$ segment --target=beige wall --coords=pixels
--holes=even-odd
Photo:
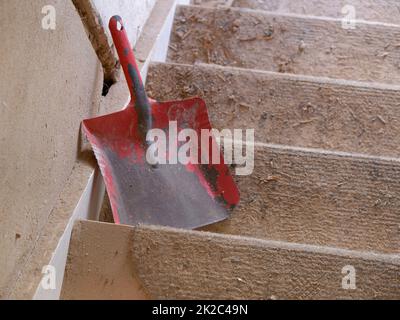
[[[136,43],[146,21],[156,1],[157,0],[93,0],[94,3],[100,14],[103,21],[104,25],[108,25],[108,22],[111,16],[118,14],[122,17],[128,34],[131,42]],[[162,1],[168,1],[166,0],[159,0]]]
[[[30,263],[30,258],[34,250],[61,191],[71,172],[77,157],[79,129],[81,120],[97,113],[102,83],[102,71],[77,14],[71,2],[67,0],[0,0],[0,9],[0,142],[0,298],[7,298],[12,295],[16,281]],[[41,22],[44,15],[41,11],[44,5],[53,5],[56,10],[56,30],[42,30]],[[143,11],[139,14],[140,25],[145,21],[154,1],[119,0],[114,5],[123,5],[135,8],[132,4],[142,3]],[[105,7],[106,1],[95,1],[104,19],[116,11]],[[36,269],[41,270],[42,265],[36,265]],[[137,38],[131,31],[130,38]],[[55,247],[48,247],[49,252]]]

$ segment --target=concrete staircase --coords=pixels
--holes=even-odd
[[[78,273],[84,264],[71,262],[66,274],[75,274],[75,287],[84,282],[94,284],[115,273],[131,272],[130,262],[135,261],[135,271],[147,297],[160,298],[241,299],[400,299],[400,24],[400,5],[397,0],[263,0],[194,1],[196,5],[179,7],[176,14],[167,63],[152,63],[147,78],[147,89],[151,97],[165,100],[201,96],[207,103],[212,123],[218,129],[256,129],[255,172],[247,177],[236,177],[241,193],[241,202],[228,220],[199,231],[188,231],[157,227],[100,226],[102,233],[114,241],[114,246],[107,245],[101,248],[101,256],[87,258],[95,265],[101,265],[105,259],[113,259],[115,265],[106,267],[101,279]],[[99,232],[91,222],[81,222],[72,239],[72,258],[84,256],[94,239],[88,236]],[[342,27],[342,8],[349,3],[354,6],[358,19],[353,30]],[[120,278],[109,297],[127,298],[140,297],[126,294],[126,279]],[[129,247],[130,259],[115,255],[115,246]],[[66,289],[64,298],[70,297]]]
[[[362,253],[385,254],[394,258],[395,278],[393,283],[383,283],[381,288],[391,288],[389,297],[400,298],[400,143],[400,26],[394,25],[396,15],[400,18],[400,4],[396,1],[353,1],[359,18],[377,21],[357,21],[354,29],[343,29],[341,8],[350,1],[274,1],[240,0],[236,1],[197,1],[195,6],[183,6],[178,9],[169,48],[168,63],[152,64],[147,79],[147,89],[154,98],[167,99],[186,98],[197,94],[206,100],[213,125],[217,128],[254,128],[257,142],[254,173],[247,177],[237,177],[242,199],[240,206],[234,210],[230,219],[206,229],[213,232],[238,235],[229,245],[240,245],[240,236],[277,241],[289,245],[293,243],[318,246],[322,248],[350,249],[349,255],[355,257]],[[278,298],[297,297],[286,292],[280,287]],[[248,273],[248,279],[251,283],[251,273],[258,274],[256,265]],[[336,292],[329,298],[344,297]]]

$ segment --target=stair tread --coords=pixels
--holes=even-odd
[[[347,6],[354,6],[355,19],[362,20],[377,21],[396,24],[400,23],[400,6],[398,0],[294,0],[234,0],[233,2],[229,0],[193,0],[192,4],[210,7],[222,6],[228,3],[232,2],[231,7],[255,9],[281,13],[295,13],[304,15],[319,16],[324,16],[338,18],[345,18],[349,12],[345,10]]]
[[[194,6],[180,6],[177,11],[168,57],[168,61],[193,64],[199,62],[273,71],[353,80],[395,83],[400,81],[400,47],[395,39],[400,39],[400,26],[368,22],[359,22],[355,30],[344,30],[339,19],[277,14],[261,11],[238,9],[213,9]]]
[[[241,195],[241,201],[227,220],[201,229],[219,233],[241,235],[257,238],[344,248],[348,249],[386,253],[400,253],[400,217],[398,210],[400,203],[400,159],[389,159],[312,149],[257,143],[255,147],[255,155],[254,172],[248,176],[235,176]]]
[[[360,250],[395,253],[400,253],[400,216],[397,211],[400,204],[400,162],[327,152],[272,145],[262,145],[255,148],[255,167],[253,175],[236,178],[241,194],[241,201],[228,220],[205,228],[215,232],[245,235],[260,238],[339,247]]]
[[[75,226],[71,240],[62,294],[62,299],[85,299],[106,298],[123,299],[136,298],[141,294],[153,299],[366,299],[399,299],[400,295],[399,275],[400,267],[400,256],[371,254],[372,253],[260,240],[202,232],[181,230],[152,226],[128,227],[80,220]],[[343,268],[350,266],[355,268],[357,290],[344,290],[342,286]],[[91,268],[96,268],[97,272],[84,272]]]
[[[240,129],[255,128],[257,141],[254,173],[250,176],[237,178],[241,194],[241,203],[229,220],[208,228],[213,231],[289,241],[329,245],[355,249],[363,249],[387,252],[400,252],[400,216],[397,209],[400,204],[399,194],[400,168],[399,150],[397,120],[400,92],[396,86],[315,78],[204,65],[199,66],[157,63],[150,66],[148,76],[147,88],[152,97],[158,99],[179,99],[199,94],[206,100],[213,126],[218,129]],[[325,111],[314,111],[320,118],[308,132],[292,126],[309,117],[302,112],[302,106],[309,104],[313,106],[324,106]],[[371,118],[383,113],[393,123],[380,135]],[[255,107],[242,110],[228,97],[235,94],[242,104]],[[342,110],[353,107],[358,120]],[[270,122],[259,124],[265,111]],[[259,98],[263,101],[262,108],[257,108]],[[325,118],[331,118],[331,125],[326,125]],[[363,135],[357,134],[361,127]],[[379,126],[384,125],[378,118]],[[365,151],[376,155],[366,155]]]
[[[194,66],[166,63],[157,63],[150,66],[147,83],[147,89],[152,98],[168,100],[187,98],[193,96],[200,96],[206,101],[213,126],[220,130],[224,129],[255,128],[256,141],[296,146],[326,149],[391,157],[400,157],[400,115],[398,111],[400,104],[400,86],[311,77],[262,71],[257,71],[203,64]]]

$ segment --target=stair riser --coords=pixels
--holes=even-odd
[[[173,298],[178,299],[329,299],[384,298],[395,299],[400,297],[399,275],[400,267],[397,263],[390,263],[377,260],[373,261],[362,257],[336,255],[331,252],[298,250],[276,244],[256,243],[251,240],[193,233],[171,232],[159,232],[156,227],[154,230],[142,230],[133,235],[133,250],[139,276],[149,291],[158,298],[165,299]],[[342,271],[345,266],[354,266],[358,290],[344,290],[342,284],[343,276]],[[160,256],[164,257],[163,263],[155,263]]]
[[[255,154],[255,169],[252,175],[245,177],[236,177],[241,193],[241,202],[231,215],[230,219],[205,229],[216,232],[249,236],[259,238],[320,245],[360,250],[391,253],[400,253],[400,215],[398,209],[400,205],[400,163],[343,156],[274,147],[257,147]]]
[[[255,129],[256,140],[262,142],[327,149],[385,156],[400,157],[400,87],[376,86],[369,86],[341,81],[329,81],[322,79],[315,79],[265,72],[256,72],[206,66],[195,66],[168,64],[155,64],[150,67],[147,83],[148,94],[157,99],[168,100],[198,96],[204,98],[208,106],[212,123],[217,129]]]
[[[294,0],[266,0],[262,1],[256,0],[235,0],[233,6],[254,9],[258,9],[283,13],[290,13],[319,16],[326,16],[336,18],[343,18],[347,16],[348,11],[342,11],[346,6],[350,5],[354,7],[355,11],[355,18],[361,20],[377,21],[396,24],[400,24],[400,8],[398,0]]]
[[[336,18],[343,18],[347,16],[348,12],[343,13],[344,8],[349,5],[353,6],[355,10],[355,18],[361,20],[377,21],[396,24],[400,24],[400,6],[398,0],[294,0],[236,0],[232,2],[232,7],[248,8],[252,9],[263,10],[280,13],[290,13],[315,16],[324,16]],[[215,7],[223,5],[231,1],[229,0],[194,0],[192,4]]]
[[[356,157],[326,153],[290,149],[274,146],[257,146],[255,152],[255,166],[253,174],[236,178],[241,195],[241,201],[238,207],[234,209],[229,219],[202,229],[204,230],[219,233],[240,235],[263,239],[319,245],[365,251],[388,253],[400,253],[400,215],[398,209],[400,205],[400,162]]]
[[[400,39],[400,27],[361,23],[357,23],[356,30],[343,30],[341,21],[277,15],[259,11],[249,11],[201,8],[201,7],[179,7],[176,17],[168,58],[171,62],[190,63],[201,62],[290,73],[357,80],[362,80],[392,83],[400,82],[400,67],[400,47],[396,39]]]
[[[400,299],[399,279],[400,263],[399,258],[383,255],[373,255],[357,252],[282,243],[203,233],[144,226],[136,228],[82,221],[75,226],[71,241],[62,297],[66,299],[124,299],[146,297],[158,299]],[[351,291],[342,287],[348,266],[354,272],[356,289]],[[99,247],[98,240],[105,244]],[[96,272],[89,271],[94,268]]]

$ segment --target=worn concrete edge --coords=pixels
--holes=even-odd
[[[299,154],[297,155],[306,157],[315,156],[323,156],[333,158],[342,158],[354,160],[365,161],[383,162],[400,164],[400,158],[392,157],[388,157],[358,153],[330,150],[318,148],[312,148],[270,143],[258,142],[257,141],[253,142],[244,140],[236,140],[227,138],[223,138],[226,143],[242,145],[248,146],[252,146],[259,149],[267,149],[274,150],[278,152],[289,152]],[[221,137],[216,138],[218,144],[221,140]]]
[[[169,227],[150,225],[131,226],[125,225],[115,225],[102,222],[78,220],[75,224],[74,228],[81,228],[81,225],[94,225],[96,224],[107,225],[111,228],[131,230],[131,232],[141,229],[145,230],[146,229],[159,232],[178,234],[186,235],[187,234],[212,240],[214,239],[221,242],[230,243],[234,242],[241,243],[255,247],[261,248],[278,249],[300,252],[306,252],[330,255],[334,256],[360,258],[361,259],[373,261],[378,261],[400,265],[400,254],[387,254],[353,250],[324,246],[297,243],[255,238],[246,236],[222,234],[204,231],[178,229]]]
[[[86,187],[79,200],[54,251],[48,265],[53,266],[57,272],[56,283],[56,290],[44,290],[39,280],[35,293],[32,298],[35,300],[55,300],[59,299],[61,290],[63,277],[68,253],[69,242],[73,225],[76,220],[80,218],[84,218],[88,219],[91,215],[97,217],[100,210],[105,188],[103,180],[98,177],[99,172],[92,172],[88,182],[86,179]],[[137,46],[139,48],[150,42],[154,43],[147,52],[147,56],[142,50],[141,57],[145,57],[144,62],[140,63],[140,68],[143,79],[146,80],[147,70],[148,66],[153,57],[157,57],[157,61],[162,61],[162,58],[166,59],[168,48],[169,37],[172,29],[175,11],[177,4],[188,4],[190,0],[173,0],[172,6],[169,7],[164,16],[154,12],[159,10],[161,5],[164,9],[166,0],[158,0],[153,9],[148,20],[149,23],[145,23],[145,28],[154,28],[154,25],[158,25],[162,29],[149,32],[150,38],[144,36],[146,33],[142,30],[142,35],[138,41]],[[164,22],[159,23],[151,20],[156,17]],[[88,208],[95,206],[95,212],[89,212]],[[162,37],[169,36],[167,41]],[[160,43],[166,43],[166,48]],[[29,299],[28,295],[23,298]]]
[[[286,152],[295,152],[299,154],[304,156],[317,155],[330,157],[341,158],[346,158],[354,160],[359,160],[378,161],[392,163],[400,163],[400,158],[379,156],[371,155],[360,153],[356,153],[337,151],[315,148],[310,148],[291,146],[258,142],[250,143],[246,141],[236,141],[238,142],[232,141],[235,143],[243,143],[249,145],[254,145],[255,147],[272,149],[274,150]]]
[[[396,85],[379,82],[365,81],[360,81],[343,79],[324,77],[286,73],[281,73],[272,71],[256,69],[250,69],[244,68],[203,63],[197,63],[193,65],[189,64],[172,62],[162,62],[152,61],[148,69],[155,68],[159,65],[165,65],[173,67],[180,67],[179,66],[188,68],[216,70],[223,72],[229,72],[238,75],[243,73],[259,75],[266,75],[272,78],[276,78],[297,81],[302,81],[316,83],[336,85],[352,87],[383,90],[390,91],[400,91],[400,85]]]
[[[322,149],[318,148],[310,148],[293,146],[287,145],[257,142],[251,142],[244,140],[242,141],[230,139],[224,139],[225,142],[234,144],[254,146],[254,148],[263,149],[267,149],[274,150],[278,152],[289,152],[299,154],[297,155],[305,157],[316,156],[320,156],[332,158],[339,158],[350,159],[354,161],[367,161],[380,162],[393,163],[400,164],[400,158],[379,156],[360,153],[355,153],[338,151]]]
[[[340,24],[344,21],[340,18],[336,18],[324,16],[303,15],[294,13],[280,13],[257,9],[244,8],[238,7],[220,7],[214,8],[206,7],[199,5],[181,5],[181,6],[193,8],[206,11],[224,11],[229,10],[238,12],[243,13],[257,13],[262,14],[268,16],[293,18],[307,20],[316,20],[330,22],[334,22]],[[396,28],[400,28],[400,24],[394,24],[376,21],[369,21],[360,19],[356,19],[353,21],[357,24],[360,24],[372,26],[376,26]]]

